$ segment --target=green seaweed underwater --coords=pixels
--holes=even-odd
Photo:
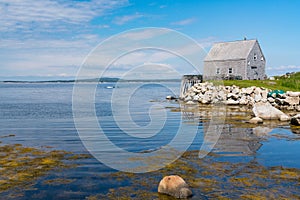
[[[163,176],[174,174],[180,175],[191,187],[194,195],[191,199],[300,199],[300,170],[295,168],[287,168],[279,166],[275,167],[268,167],[262,166],[259,162],[254,159],[249,162],[235,163],[223,161],[217,161],[218,155],[211,153],[205,159],[199,159],[198,155],[199,151],[189,151],[184,153],[182,157],[175,162],[158,171],[142,174],[138,174],[119,172],[109,174],[101,177],[111,182],[118,182],[119,186],[123,183],[128,186],[121,186],[116,188],[112,188],[105,194],[93,195],[87,198],[90,200],[99,199],[123,200],[136,199],[150,199],[171,200],[175,198],[158,194],[157,187],[160,180]]]

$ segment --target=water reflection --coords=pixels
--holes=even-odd
[[[268,133],[272,131],[272,128],[265,127],[261,126],[254,126],[247,123],[251,116],[251,110],[246,107],[228,107],[221,105],[191,105],[181,104],[180,106],[183,115],[186,120],[194,123],[200,125],[198,126],[203,126],[205,142],[207,144],[214,144],[212,152],[217,153],[223,156],[244,156],[255,155],[257,151],[261,148],[262,144],[261,142],[267,138]],[[218,115],[223,116],[225,120],[219,122],[223,122],[225,124],[220,124],[216,122],[214,116],[216,116],[216,111],[215,107],[218,106]],[[217,133],[221,126],[222,130],[220,136]]]

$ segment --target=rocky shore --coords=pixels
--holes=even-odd
[[[262,123],[263,119],[278,119],[284,121],[300,122],[300,116],[291,117],[287,115],[282,111],[286,110],[300,112],[300,92],[293,92],[289,91],[285,93],[282,91],[273,91],[266,88],[258,87],[254,86],[246,88],[241,88],[237,86],[233,85],[232,86],[216,85],[210,82],[205,82],[203,83],[198,83],[191,87],[184,95],[181,99],[183,101],[187,104],[193,104],[197,103],[206,104],[215,104],[236,105],[240,105],[249,106],[253,108],[253,112],[255,116],[254,120],[250,120],[250,123]],[[298,119],[297,121],[295,117]]]

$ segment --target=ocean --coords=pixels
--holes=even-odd
[[[78,199],[112,197],[116,198],[126,194],[128,199],[140,199],[139,194],[130,194],[130,187],[136,191],[140,187],[130,181],[154,176],[154,180],[149,181],[150,186],[142,186],[149,189],[152,199],[166,199],[156,194],[156,184],[165,173],[160,173],[166,164],[166,160],[171,163],[167,157],[155,158],[156,165],[151,166],[143,161],[140,167],[130,156],[157,152],[166,149],[171,151],[170,156],[174,160],[181,156],[184,151],[193,152],[199,151],[204,143],[209,144],[212,149],[205,158],[195,158],[204,162],[209,156],[209,163],[225,163],[234,165],[246,165],[254,163],[261,168],[270,169],[277,167],[292,169],[300,169],[300,135],[294,132],[288,123],[268,122],[261,125],[250,125],[246,123],[251,115],[251,111],[240,107],[226,108],[224,112],[225,119],[222,124],[222,133],[218,135],[206,132],[215,126],[211,113],[212,107],[205,105],[183,105],[176,101],[169,101],[164,98],[169,95],[179,95],[180,82],[124,82],[122,83],[78,83],[81,89],[88,88],[94,90],[92,99],[87,95],[73,96],[74,83],[0,83],[0,145],[15,144],[41,149],[48,147],[52,150],[61,150],[71,152],[75,154],[92,154],[89,158],[73,161],[77,165],[67,169],[51,170],[42,176],[35,179],[29,188],[16,190],[11,188],[0,193],[1,199]],[[208,199],[215,195],[213,191],[206,192],[193,186],[195,194],[193,199]],[[129,172],[140,172],[132,176],[126,176],[123,181],[111,175],[118,174],[118,170]],[[60,179],[72,180],[67,183],[45,184],[45,180]],[[241,194],[222,191],[222,195],[231,198],[239,198]],[[293,191],[288,182],[277,187]],[[285,194],[289,197],[297,197],[299,190]],[[127,188],[126,192],[115,194],[120,188]],[[91,108],[84,106],[90,104],[94,112],[90,113]],[[95,120],[97,126],[90,122]],[[80,102],[74,107],[75,101]],[[180,169],[176,174],[181,174]],[[219,176],[219,181],[224,180]],[[146,156],[140,159],[148,159]]]

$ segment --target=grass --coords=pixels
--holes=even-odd
[[[300,72],[296,72],[298,73],[293,74],[288,77],[282,76],[275,77],[275,80],[224,80],[224,85],[227,86],[234,85],[238,86],[242,88],[254,86],[267,88],[271,90],[282,90],[286,92],[287,91],[300,91]]]

